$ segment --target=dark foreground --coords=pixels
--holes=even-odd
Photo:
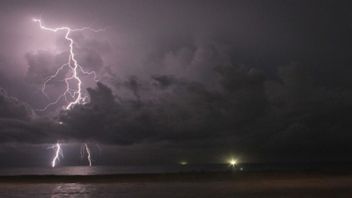
[[[0,197],[102,197],[107,198],[114,197],[125,198],[148,197],[160,198],[163,197],[173,198],[202,197],[239,197],[287,197],[352,197],[352,173],[348,172],[277,172],[255,173],[209,173],[155,174],[107,175],[83,176],[14,176],[0,177]]]

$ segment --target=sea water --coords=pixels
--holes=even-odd
[[[69,183],[63,182],[21,182],[20,178],[17,182],[4,182],[0,183],[0,198],[60,198],[64,197],[107,198],[148,198],[179,198],[214,197],[218,198],[235,197],[239,198],[244,197],[248,198],[255,197],[269,197],[273,198],[280,197],[336,197],[337,193],[340,197],[351,197],[352,192],[351,188],[352,178],[342,178],[338,177],[325,180],[319,180],[317,184],[315,180],[302,178],[298,181],[292,180],[262,180],[245,181],[241,183],[229,181],[169,181],[165,182],[149,181],[137,181],[139,180],[120,182],[91,182],[93,183],[81,182]],[[85,167],[77,166],[49,168],[51,167],[37,168],[0,168],[0,175],[100,175],[123,174],[156,173],[200,172],[223,171],[243,171],[284,170],[297,169],[298,165],[278,168],[273,168],[273,165],[250,165],[240,165],[233,167],[224,164],[222,165],[153,166],[145,166]],[[304,169],[311,166],[304,165]],[[296,184],[300,187],[293,188]]]

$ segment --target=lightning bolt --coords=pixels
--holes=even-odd
[[[49,148],[51,148],[55,150],[55,154],[52,160],[51,165],[54,168],[56,165],[59,160],[60,162],[60,157],[64,158],[62,157],[64,157],[63,152],[61,146],[61,144],[59,143],[57,143],[53,146]]]
[[[41,19],[34,18],[32,21],[38,23],[41,29],[46,31],[50,31],[55,33],[61,31],[65,32],[65,38],[69,43],[69,57],[67,62],[59,67],[54,74],[48,77],[44,82],[41,89],[42,93],[47,97],[48,97],[45,91],[49,82],[55,78],[67,67],[69,70],[68,75],[64,79],[66,87],[65,91],[52,102],[51,102],[43,108],[36,111],[46,111],[50,107],[56,104],[63,99],[69,103],[63,108],[67,110],[71,109],[74,105],[79,104],[84,104],[87,102],[87,98],[82,91],[82,81],[79,75],[81,73],[85,75],[91,75],[96,82],[98,77],[94,71],[89,72],[84,70],[82,66],[78,63],[74,49],[75,42],[71,36],[72,32],[84,31],[88,31],[97,32],[104,31],[104,29],[95,29],[88,27],[79,28],[75,29],[65,26],[58,27],[54,28],[48,27],[44,25]],[[76,86],[75,87],[71,86],[73,81]]]
[[[85,156],[85,153],[87,153],[87,160],[89,164],[89,166],[92,166],[91,152],[89,147],[87,143],[85,143],[81,145],[81,158],[82,160]]]
[[[69,71],[64,80],[66,87],[65,91],[54,100],[41,109],[36,110],[39,111],[46,111],[50,107],[59,103],[63,98],[68,104],[63,109],[67,110],[71,109],[74,105],[79,104],[84,104],[87,102],[87,98],[82,91],[82,81],[80,78],[79,74],[81,74],[93,76],[93,80],[97,81],[97,74],[93,71],[88,72],[84,70],[82,66],[78,63],[74,49],[75,42],[71,35],[72,32],[85,31],[97,32],[104,31],[104,29],[95,29],[88,27],[79,28],[75,29],[65,26],[57,27],[54,28],[45,26],[41,19],[33,18],[32,21],[39,24],[39,27],[43,30],[52,32],[56,33],[61,31],[65,32],[65,37],[64,37],[69,44],[68,50],[69,52],[69,56],[67,62],[59,67],[56,72],[47,78],[42,85],[41,91],[48,99],[48,96],[45,91],[48,83],[54,79],[67,67]],[[60,143],[56,143],[53,147],[56,151],[52,161],[52,167],[55,167],[57,163],[63,155]],[[87,155],[87,159],[89,163],[89,166],[92,166],[92,162],[90,150],[87,144],[85,143],[81,146],[83,146]],[[74,81],[76,86],[71,86]],[[82,148],[81,151],[81,156],[83,156],[82,153]]]
[[[91,153],[89,148],[87,144],[85,143],[84,145],[86,153],[87,153],[87,159],[89,163],[89,166],[92,166]]]

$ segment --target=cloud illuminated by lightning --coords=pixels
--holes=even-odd
[[[69,43],[69,57],[67,62],[59,67],[54,74],[48,77],[44,82],[41,90],[44,95],[47,96],[45,92],[47,84],[56,77],[66,66],[69,70],[68,75],[64,79],[66,87],[65,91],[52,102],[47,105],[43,108],[37,111],[45,111],[51,106],[56,104],[63,99],[68,103],[64,108],[67,110],[72,108],[75,104],[82,104],[86,103],[87,98],[82,92],[82,81],[79,75],[81,73],[85,75],[92,75],[97,82],[96,76],[97,78],[96,74],[93,70],[89,72],[84,70],[82,66],[78,63],[74,49],[75,42],[71,36],[72,32],[84,31],[88,31],[97,32],[103,31],[103,29],[93,29],[89,27],[86,27],[74,29],[66,26],[57,27],[53,28],[45,26],[41,19],[32,18],[33,22],[38,23],[41,29],[46,31],[50,31],[55,33],[61,31],[65,32],[65,38]],[[76,86],[70,85],[74,82]]]
[[[70,110],[74,105],[78,104],[82,104],[86,103],[87,98],[82,91],[82,81],[79,74],[89,75],[93,76],[95,81],[97,81],[96,74],[93,70],[89,72],[84,70],[80,64],[78,63],[74,49],[75,42],[71,36],[71,32],[85,31],[89,31],[96,32],[105,31],[102,29],[95,29],[88,27],[79,28],[75,29],[65,26],[58,27],[52,28],[44,25],[41,19],[33,18],[32,21],[39,24],[39,25],[42,30],[54,32],[55,33],[61,31],[65,32],[65,38],[69,43],[68,52],[69,50],[69,57],[66,63],[60,66],[53,75],[49,76],[44,82],[41,90],[44,96],[48,97],[45,91],[48,83],[55,78],[67,67],[69,69],[68,76],[67,73],[64,80],[66,87],[65,91],[52,102],[51,102],[41,109],[36,110],[39,111],[46,111],[50,107],[56,104],[63,99],[68,103],[63,109]],[[55,167],[57,163],[63,155],[60,143],[56,143],[56,145],[52,147],[56,150],[55,154],[52,160],[52,167]],[[89,166],[92,166],[92,162],[90,150],[87,144],[83,144],[85,150],[87,154],[87,159],[89,163]],[[70,86],[74,81],[76,86]],[[82,155],[82,151],[81,149],[81,157]]]

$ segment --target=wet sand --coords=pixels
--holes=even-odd
[[[117,175],[74,176],[14,176],[0,177],[0,197],[108,197],[132,198],[137,197],[167,197],[169,198],[178,197],[267,197],[352,197],[352,172],[272,172],[242,173],[238,172],[234,173],[229,172],[227,173],[194,173],[162,174],[139,174]]]

